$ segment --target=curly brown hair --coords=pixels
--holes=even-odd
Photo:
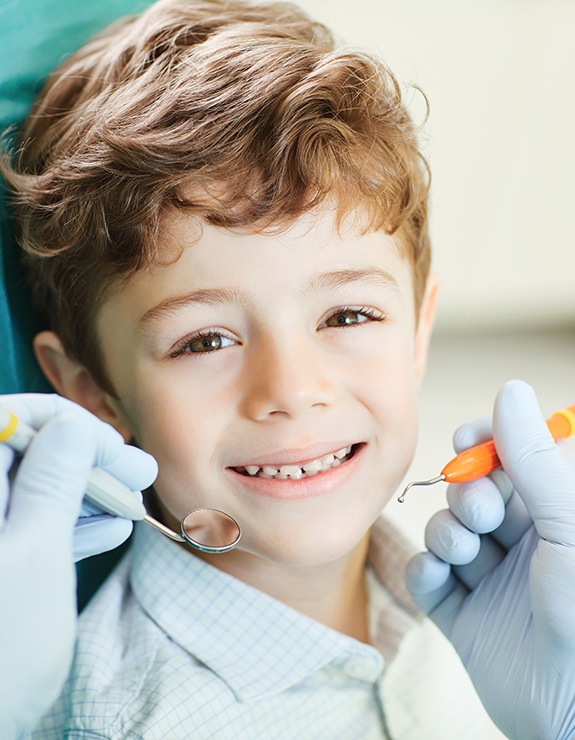
[[[336,202],[339,219],[357,208],[367,215],[367,229],[401,234],[401,245],[413,268],[416,309],[420,304],[429,269],[430,249],[427,224],[428,168],[418,146],[416,129],[405,109],[399,85],[385,65],[367,54],[336,46],[330,32],[290,3],[254,3],[247,0],[159,0],[144,12],[115,23],[84,46],[50,76],[23,130],[21,148],[12,165],[5,156],[1,168],[11,192],[17,239],[24,253],[35,300],[46,324],[58,334],[67,353],[87,368],[102,387],[112,390],[100,357],[94,318],[103,301],[135,273],[161,257],[158,246],[163,218],[174,208],[187,211],[200,223],[249,228],[258,231],[285,226],[329,197]]]

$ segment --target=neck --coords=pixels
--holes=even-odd
[[[368,602],[365,578],[365,566],[370,535],[366,535],[356,548],[346,557],[330,562],[312,566],[296,567],[275,563],[244,551],[236,551],[223,555],[201,555],[207,562],[323,624],[331,628],[365,642],[369,642],[368,623]]]

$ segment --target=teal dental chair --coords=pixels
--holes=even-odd
[[[151,0],[13,0],[0,0],[0,132],[10,129],[12,138],[26,116],[48,73],[91,36],[119,17],[140,11],[150,4]],[[0,393],[47,392],[51,390],[35,361],[32,350],[32,338],[41,326],[31,308],[31,301],[20,269],[4,185],[0,182]],[[112,552],[82,561],[78,567],[78,604],[80,609],[85,605],[122,554],[124,546]]]

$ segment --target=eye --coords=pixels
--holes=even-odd
[[[170,357],[177,357],[186,354],[204,354],[214,352],[239,343],[218,331],[209,329],[197,333],[184,339],[176,345],[170,353]]]
[[[327,318],[321,322],[318,328],[343,328],[374,321],[378,322],[385,320],[385,315],[371,307],[348,307],[341,307],[331,312]]]

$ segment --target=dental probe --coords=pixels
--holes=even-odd
[[[502,467],[501,462],[497,454],[494,442],[490,440],[470,448],[460,453],[449,462],[445,466],[439,475],[429,480],[412,482],[407,485],[398,500],[402,504],[408,491],[412,486],[428,486],[444,481],[450,483],[470,482],[487,475]],[[546,422],[550,432],[556,442],[575,434],[575,404],[556,412]]]
[[[109,474],[98,468],[93,468],[89,476],[86,493],[85,494],[88,499],[109,513],[124,518],[135,520],[141,520],[148,516],[143,504],[128,487]],[[18,453],[23,454],[36,434],[35,430],[20,420],[0,402],[0,441],[7,444]]]

